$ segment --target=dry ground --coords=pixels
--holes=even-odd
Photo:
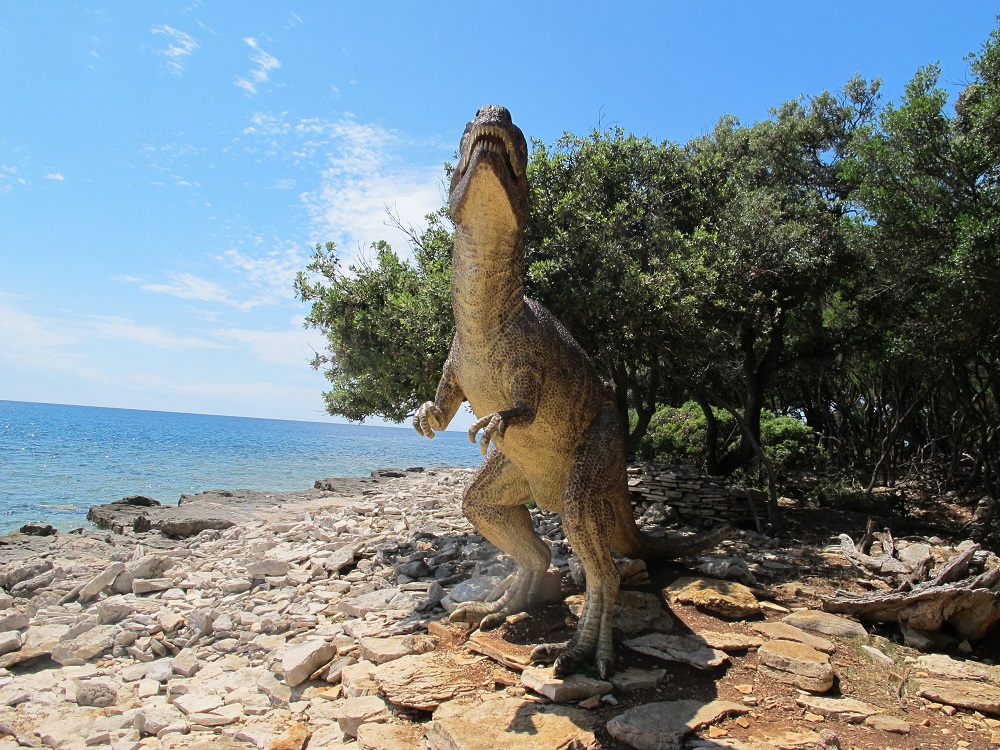
[[[714,736],[723,748],[726,739],[771,743],[763,747],[838,748],[864,750],[959,748],[986,750],[1000,745],[1000,721],[971,712],[940,707],[910,694],[908,661],[921,653],[904,645],[896,627],[869,627],[874,645],[895,660],[895,667],[884,666],[849,639],[834,639],[839,647],[831,659],[839,680],[829,697],[847,696],[873,705],[911,724],[910,734],[897,734],[818,717],[795,703],[805,693],[757,673],[755,652],[732,654],[729,665],[707,672],[679,664],[668,664],[668,678],[658,690],[630,694],[618,706],[598,708],[602,723],[629,707],[647,702],[693,698],[708,701],[718,698],[751,705],[751,712],[744,717],[725,719],[710,730],[702,730],[698,736],[706,740]],[[788,609],[820,606],[819,596],[840,589],[861,593],[883,586],[858,572],[830,547],[841,532],[858,539],[864,530],[869,514],[803,505],[790,501],[784,502],[788,531],[780,546],[784,560],[795,568],[766,582],[771,601]],[[930,498],[911,498],[906,517],[879,517],[877,527],[890,529],[896,538],[919,539],[937,538],[954,545],[966,538],[962,528],[970,519],[969,509]],[[566,640],[576,622],[564,605],[553,605],[501,632],[507,641],[526,644]],[[690,606],[663,602],[679,622],[678,632],[711,630],[752,633],[751,623],[722,620]],[[643,590],[659,593],[677,577],[691,574],[690,569],[678,564],[650,565],[651,582]],[[1000,663],[1000,644],[995,635],[976,646],[972,658],[989,663]],[[618,668],[665,666],[655,660],[620,648]],[[628,748],[601,729],[596,733],[603,749],[622,750]],[[765,620],[780,620],[780,611],[766,611]]]

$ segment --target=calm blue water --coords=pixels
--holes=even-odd
[[[179,496],[212,489],[301,490],[311,487],[316,479],[339,476],[366,476],[376,468],[419,466],[477,466],[482,458],[463,432],[444,433],[429,441],[408,428],[345,425],[4,401],[0,399],[0,533],[6,533],[29,521],[45,522],[65,530],[85,525],[87,507],[136,494],[151,496],[166,504],[176,504]]]

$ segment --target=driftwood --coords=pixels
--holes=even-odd
[[[856,546],[848,535],[840,535],[841,548],[845,556],[853,565],[866,572],[895,579],[899,585],[892,591],[858,596],[840,590],[832,596],[822,597],[822,608],[827,612],[848,614],[869,622],[898,623],[906,634],[916,634],[914,644],[925,639],[930,644],[936,640],[933,635],[945,629],[961,640],[977,641],[983,639],[1000,617],[1000,566],[992,567],[977,575],[970,575],[970,565],[979,550],[979,545],[971,545],[945,563],[931,576],[934,560],[930,555],[908,562],[894,557],[895,545],[890,536],[874,533],[870,525],[862,543]],[[876,558],[865,553],[875,537],[883,543],[883,554]]]
[[[850,536],[842,533],[839,537],[841,545],[841,550],[847,560],[853,565],[864,571],[884,576],[905,575],[912,573],[913,568],[902,561],[892,556],[894,545],[890,545],[890,549],[877,558],[866,554],[862,549],[856,546]]]

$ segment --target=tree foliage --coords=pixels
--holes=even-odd
[[[636,455],[641,460],[663,464],[695,466],[705,470],[705,448],[708,422],[701,407],[692,400],[678,407],[662,406],[651,419],[647,433],[637,447]],[[815,432],[800,420],[793,417],[779,415],[766,409],[761,416],[761,444],[774,469],[784,475],[791,471],[814,469],[825,459],[825,452],[819,444]],[[730,414],[720,409],[713,409],[714,417],[724,434],[738,439],[740,428]]]
[[[329,342],[326,352],[316,354],[312,366],[324,370],[332,388],[323,394],[328,413],[359,421],[374,415],[393,421],[401,421],[436,388],[454,330],[450,297],[452,234],[445,210],[428,216],[428,228],[418,235],[412,235],[413,260],[401,259],[385,241],[373,244],[374,262],[359,261],[343,272],[333,243],[317,245],[310,265],[296,276],[295,289],[301,300],[313,303],[305,324],[324,332]]]

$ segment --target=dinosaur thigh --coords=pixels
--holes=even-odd
[[[531,490],[527,479],[517,466],[499,451],[494,449],[489,452],[464,492],[462,502],[463,512],[479,533],[499,548],[513,557],[520,567],[543,572],[548,568],[551,555],[549,548],[535,533],[527,504],[531,499]]]
[[[507,615],[523,611],[534,603],[549,565],[552,552],[534,531],[529,510],[525,504],[530,498],[529,484],[521,471],[501,452],[495,449],[490,451],[463,495],[463,512],[484,537],[515,559],[518,565],[516,572],[482,602],[465,602],[451,614],[450,620],[465,622],[489,629],[502,623]]]

